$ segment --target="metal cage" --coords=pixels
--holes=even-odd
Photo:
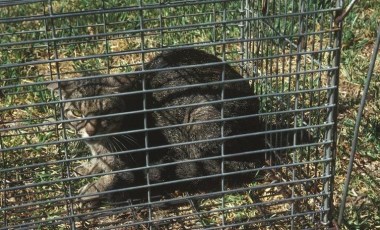
[[[337,100],[341,27],[333,22],[341,7],[341,1],[287,0],[202,0],[147,0],[141,1],[113,0],[109,1],[63,0],[4,1],[0,5],[0,76],[1,80],[0,111],[0,166],[0,229],[322,229],[331,227],[334,174]],[[265,155],[265,162],[258,167],[228,172],[212,175],[221,182],[209,190],[200,191],[175,188],[177,182],[190,183],[194,178],[180,179],[173,181],[174,189],[155,196],[153,188],[164,190],[168,182],[157,184],[146,183],[138,187],[118,188],[117,193],[145,189],[138,198],[124,197],[114,202],[104,202],[97,208],[86,209],[78,204],[78,189],[88,181],[108,173],[98,173],[87,176],[74,176],[73,171],[79,164],[92,158],[82,140],[63,124],[68,122],[63,115],[63,102],[46,88],[49,83],[88,78],[102,78],[112,76],[130,76],[135,73],[150,74],[145,65],[160,52],[185,48],[203,50],[220,58],[221,62],[209,65],[228,64],[241,75],[252,90],[252,97],[260,101],[258,114],[251,114],[262,123],[261,130],[246,135],[263,136],[264,146],[241,154],[253,157]],[[224,181],[227,176],[246,177],[246,173],[256,175],[248,182],[231,187]],[[149,154],[155,148],[146,144],[141,154],[147,156],[145,169],[150,169]],[[224,165],[227,159],[222,150],[220,155],[212,157]],[[145,95],[162,89],[143,90],[139,93]],[[222,79],[211,84],[233,84]],[[146,137],[150,128],[145,126],[142,132]],[[222,117],[219,123],[235,119]],[[219,148],[223,149],[223,129]],[[174,161],[165,164],[173,165],[183,163]],[[210,178],[204,175],[196,180]],[[195,67],[184,65],[183,69]],[[142,110],[141,117],[148,112]],[[190,143],[176,143],[180,146]]]

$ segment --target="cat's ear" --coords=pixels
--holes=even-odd
[[[111,84],[112,86],[112,92],[119,93],[124,92],[128,92],[135,91],[143,89],[142,88],[141,78],[137,75],[127,75],[129,76],[124,76],[116,77],[112,79],[113,83]]]
[[[111,94],[117,94],[126,92],[130,92],[131,90],[130,91],[129,87],[121,86],[108,86],[110,87],[105,87],[107,88],[107,92]]]
[[[48,84],[47,87],[49,89],[52,91],[54,91],[58,90],[59,86],[58,87],[58,82],[55,82]]]
[[[122,93],[127,91],[125,88],[117,86],[113,86],[111,87],[107,87],[107,91],[110,92],[112,93],[110,94],[117,94]]]
[[[55,82],[48,84],[47,87],[49,89],[56,95],[59,95],[59,90],[61,87],[61,91],[63,99],[66,97],[66,93],[67,83],[65,82],[57,83],[59,82]]]

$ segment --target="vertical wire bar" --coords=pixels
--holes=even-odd
[[[163,19],[164,21],[163,12],[163,8],[160,7],[159,10],[159,17],[158,15],[159,24],[160,42],[159,47],[161,48],[165,47],[163,46],[164,42],[164,26]],[[164,4],[164,0],[160,0],[159,4],[161,5]]]
[[[213,6],[212,9],[213,9],[212,14],[212,19],[211,19],[213,23],[212,28],[212,41],[210,42],[216,43],[217,35],[217,8],[215,3],[213,3],[212,6]],[[213,48],[214,54],[215,55],[217,55],[217,48],[215,45],[211,48]]]
[[[310,17],[308,13],[309,9],[309,5],[303,0],[301,1],[302,5],[300,10],[301,14],[300,30],[299,31],[301,34],[301,38],[298,45],[299,52],[304,52],[307,50],[308,40],[308,30],[309,32],[308,24]],[[306,160],[309,158],[310,150],[310,146],[306,147],[301,147],[298,156],[297,162],[301,162]],[[309,74],[305,73],[302,73],[302,88],[301,90],[305,89],[312,88],[313,84],[308,81]],[[298,72],[306,72],[308,63],[307,65],[308,60],[306,55],[299,55],[301,59],[300,62],[300,67]],[[313,93],[302,93],[300,99],[299,109],[307,109],[307,95],[311,95]],[[301,178],[303,178],[302,174],[306,174],[309,178],[309,171],[308,173],[309,164],[307,164],[301,169],[297,169],[296,171]],[[299,127],[303,127],[309,125],[305,121],[305,111],[300,111]],[[303,145],[305,133],[310,130],[305,129],[300,131],[297,137],[299,143]],[[298,191],[299,195],[303,197],[302,190],[302,186],[307,185],[305,184],[299,186]],[[310,97],[309,102],[309,108],[313,106],[310,104],[312,101]],[[299,208],[299,211],[303,211],[304,209]],[[310,65],[313,65],[312,61]]]
[[[323,87],[322,82],[323,73],[320,71],[318,71],[317,75],[317,88],[319,88]],[[319,106],[323,105],[323,101],[325,100],[321,99],[326,97],[324,96],[323,96],[322,92],[318,91],[317,94],[317,103],[316,101],[317,106]],[[315,123],[320,124],[322,120],[322,116],[323,112],[320,111],[322,110],[317,110],[315,114],[316,119]],[[319,44],[318,51],[323,50],[324,38],[324,34],[322,33],[318,35],[319,39]],[[322,66],[323,56],[325,52],[318,54],[318,62],[317,60],[318,66],[317,65],[318,70],[323,68]],[[319,190],[318,182],[313,182],[313,184],[311,188],[313,193],[317,193]],[[322,132],[321,128],[317,128],[315,135],[318,139],[319,140],[321,139],[323,135],[323,130]],[[317,160],[320,156],[321,155],[320,151],[318,147],[315,147],[314,156],[314,160]],[[314,176],[317,177],[318,175],[318,167],[319,163],[315,163],[313,164],[314,170]],[[326,16],[322,13],[320,21],[318,22],[321,26],[325,25],[325,18]],[[314,208],[321,204],[316,203]],[[316,26],[315,24],[313,31],[315,31],[316,30]],[[313,42],[314,46],[315,42]],[[313,40],[316,41],[316,39]]]
[[[294,17],[290,17],[290,22],[291,26],[286,25],[285,23],[284,34],[290,33],[287,35],[292,35],[293,33],[293,28],[295,28],[295,26]],[[294,54],[294,46],[290,46],[289,49],[289,58],[288,63],[289,66],[288,73],[292,73],[293,71],[292,58]],[[289,0],[291,1],[286,1],[287,4],[285,5],[284,10],[284,14],[286,14],[286,12],[287,8],[291,6],[291,12],[294,12],[294,1],[296,0]],[[292,84],[292,78],[291,74],[288,74],[288,77],[284,77],[287,78],[288,82],[287,92],[292,92],[292,87],[291,82]],[[286,97],[286,108],[284,109],[290,110],[291,108],[291,95],[287,96]],[[286,141],[286,145],[290,145],[294,143],[290,143],[291,137],[291,132],[287,132],[285,139]],[[286,127],[291,127],[291,118],[287,117],[285,117],[286,121]],[[285,167],[286,172],[286,176],[288,173],[288,167]],[[286,158],[288,158],[288,153],[286,153]],[[286,81],[284,81],[285,86],[286,85]],[[288,115],[283,115],[286,116]]]
[[[268,39],[264,39],[264,41],[262,45],[265,57],[269,57],[262,60],[265,60],[265,67],[263,65],[263,69],[265,68],[265,73],[268,77],[270,72],[270,68],[268,65],[269,62],[271,57],[269,49],[271,48],[273,44],[271,42],[273,41],[268,41]],[[265,91],[267,94],[271,94],[273,89],[272,83],[272,79],[273,78],[269,77],[265,79],[265,87],[266,87]],[[272,108],[276,109],[277,104],[274,100],[270,100],[270,108],[271,108],[269,112],[273,112]],[[264,27],[262,28],[263,32],[263,37],[265,38],[269,36],[271,36],[268,31],[265,30],[268,29]],[[270,130],[276,129],[277,128],[277,124],[271,124],[274,122],[270,122]],[[276,134],[270,134],[270,139],[275,141],[276,143]],[[268,23],[274,23],[274,19],[269,19],[270,18],[266,19],[272,21]],[[273,3],[273,12],[275,12],[275,3]],[[271,117],[274,115],[268,115],[269,119]]]
[[[322,192],[325,194],[331,194],[331,185],[333,178],[331,175],[334,175],[331,170],[331,165],[335,163],[325,161],[323,165],[323,175],[331,178],[329,182],[329,179],[322,179]],[[332,205],[332,198],[327,197],[322,195],[321,214],[321,223],[328,226],[329,218],[327,211],[329,209],[331,209]],[[339,72],[329,71],[327,74],[327,86],[338,86]],[[338,52],[334,54],[334,53],[329,52],[327,58],[327,66],[339,66],[338,57],[341,54]],[[338,92],[333,90],[327,90],[327,103],[330,105],[337,105],[336,101],[338,97]],[[330,32],[328,34],[328,43],[329,47],[341,47],[337,42],[338,35]],[[327,108],[326,113],[326,122],[332,122],[336,125],[337,116],[334,115],[334,109]],[[332,150],[334,149],[333,145],[323,145],[323,158],[326,159],[331,158],[332,154],[333,154]],[[328,141],[332,139],[334,134],[331,127],[324,130],[324,139]],[[334,16],[331,12],[329,20],[330,29],[334,28]],[[335,125],[334,130],[337,130]],[[329,198],[331,201],[329,203]]]
[[[2,162],[2,168],[6,168],[7,162],[6,164],[5,152],[1,150],[4,149],[4,145],[2,136],[2,132],[0,132],[0,150]],[[0,190],[5,189],[6,187],[7,181],[6,177],[7,179],[8,172],[3,172],[5,173],[1,173],[0,178]],[[0,193],[4,194],[1,196],[0,203],[0,208],[9,206],[6,204],[8,203],[6,198],[7,196],[7,192],[5,191],[1,192]],[[8,226],[7,213],[9,211],[3,211],[3,226]],[[0,114],[0,121],[2,121],[2,114]]]
[[[253,62],[251,59],[253,58],[251,52],[251,46],[252,48],[254,42],[253,41],[251,42],[245,42],[245,58],[250,61],[248,61],[245,71],[246,76],[250,77],[254,77],[256,72],[253,67]],[[245,18],[244,27],[244,35],[246,39],[251,39],[250,26],[252,23],[252,19],[250,16],[250,9],[249,5],[248,0],[245,0],[243,4],[244,4],[244,15],[245,13],[244,20]],[[253,88],[253,92],[256,93],[254,81],[250,81],[252,82],[251,87],[252,90]],[[252,71],[252,74],[249,73]]]
[[[293,94],[288,97],[287,104],[287,109],[290,110],[291,108],[291,96],[295,96],[294,108],[296,109],[297,108],[297,104],[298,96],[296,90],[298,82],[298,78],[297,80],[298,75],[296,75],[296,81],[295,90],[294,88],[295,95]],[[289,54],[291,55],[289,59],[289,73],[292,73],[292,66],[293,68],[292,62],[292,58],[291,58],[294,54],[294,47],[290,45]],[[294,229],[294,221],[293,216],[295,212],[294,211],[295,207],[293,202],[290,206],[291,218],[290,222],[292,230]],[[293,28],[296,28],[296,26],[294,17],[291,17],[291,26],[289,29],[288,33],[292,34],[294,33]],[[292,92],[292,75],[289,74],[288,81],[289,81],[288,88],[289,92]],[[295,12],[295,0],[292,0],[290,4],[291,4],[292,11],[290,12]],[[292,137],[293,143],[289,143],[289,145],[296,145],[296,141],[295,134],[294,132]],[[297,149],[293,149],[291,154],[292,156],[292,161],[294,161],[295,155],[294,151]],[[294,196],[294,184],[291,188],[291,193],[292,199]],[[296,128],[296,114],[294,114],[293,123],[294,121],[294,128]],[[288,122],[287,127],[291,127],[291,118],[287,119]],[[286,172],[285,175],[288,175],[289,171],[289,167],[285,167]],[[287,136],[291,134],[290,131],[287,135],[286,139],[290,141],[291,140],[289,136]],[[292,180],[294,181],[294,173],[292,170],[291,175],[293,176]],[[286,154],[286,164],[288,161],[288,154]],[[287,24],[286,26],[285,24],[285,30],[286,28]],[[298,63],[298,58],[297,60],[297,65]],[[296,54],[297,56],[297,52],[296,50]]]
[[[335,168],[336,141],[337,135],[336,133],[337,129],[337,119],[338,113],[337,108],[338,98],[339,72],[339,68],[337,70],[329,71],[328,74],[328,85],[337,87],[332,89],[327,92],[327,99],[329,105],[336,105],[332,108],[328,108],[326,112],[327,112],[327,118],[326,122],[334,124],[326,129],[325,134],[325,139],[333,142],[330,144],[324,144],[324,159],[329,159],[331,160],[324,163],[323,174],[327,179],[322,180],[323,186],[323,190],[324,194],[329,194],[322,197],[323,203],[321,209],[323,209],[321,213],[322,217],[321,223],[324,225],[329,225],[332,219],[332,215],[333,199],[332,200],[334,182]],[[341,28],[336,33],[330,32],[329,35],[330,47],[341,47],[342,27],[342,22],[336,25],[334,22],[334,13],[331,12],[330,23],[330,28]],[[328,66],[339,67],[340,62],[340,50],[333,53],[329,52],[328,62]],[[337,1],[337,6],[341,8],[342,6],[342,1]],[[339,15],[339,10],[335,12],[335,13]]]
[[[0,210],[4,207],[8,207],[8,200],[6,199],[7,195],[7,191],[2,191],[2,190],[7,188],[7,184],[8,184],[7,180],[9,172],[5,170],[5,172],[0,173]],[[0,142],[1,166],[4,170],[7,166],[7,159],[4,155],[9,154],[2,150],[5,148],[2,135],[3,121],[6,123],[4,118],[3,120],[3,114],[1,111],[0,116]],[[9,225],[8,220],[8,212],[12,212],[7,210],[6,210],[1,212],[2,217],[3,215],[2,223],[3,221],[2,226],[4,226],[5,227]],[[1,100],[7,96],[1,91],[2,87],[0,85],[0,100]],[[1,108],[1,110],[5,111],[6,109]],[[3,23],[6,24],[7,22]]]
[[[239,39],[241,40],[240,45],[240,51],[238,51],[240,55],[240,59],[243,60],[247,60],[247,57],[246,52],[247,54],[245,47],[246,42],[244,42],[245,36],[245,27],[244,18],[245,14],[244,7],[244,1],[242,0],[240,2],[240,11],[239,9],[240,17],[241,21],[238,24],[239,29],[240,27],[240,35]],[[244,62],[239,62],[240,75],[244,77],[244,78],[249,77],[246,75],[247,71],[244,71],[245,67],[245,66],[249,66],[245,63],[248,61]]]
[[[311,21],[311,16],[307,13],[309,10],[309,5],[303,1],[303,7],[301,8],[301,12],[303,15],[302,20],[302,30],[299,31],[302,33],[301,52],[305,52],[307,49],[309,33],[308,23],[304,23]],[[312,83],[307,80],[311,80],[313,78],[308,76],[313,74],[302,73],[302,89],[312,88],[313,84]],[[312,93],[302,93],[301,102],[301,109],[307,108],[308,104],[310,109],[311,105],[309,104],[312,103],[311,97],[307,102],[307,95],[311,96]],[[300,162],[304,161],[309,158],[310,150],[310,145],[309,147],[303,148],[300,152],[298,161]],[[303,127],[309,125],[305,121],[305,111],[301,111],[300,114],[301,119],[300,120],[300,126]],[[298,141],[302,144],[304,139],[305,133],[309,131],[306,129],[299,132]],[[307,69],[307,61],[308,61],[305,54],[302,61],[303,63],[301,68],[304,73]],[[305,173],[309,176],[309,166],[308,163],[305,167]],[[313,65],[311,61],[311,66]]]
[[[275,69],[275,73],[274,73],[276,77],[275,76],[276,86],[276,93],[284,93],[284,79],[283,77],[279,77],[279,58],[277,58]],[[280,144],[281,143],[283,143],[283,135],[280,133],[276,133],[275,136],[275,140],[280,143],[278,145],[276,142],[276,146],[277,148]],[[280,45],[282,44],[280,41],[279,39],[276,48],[277,48],[277,52],[276,55],[280,54],[282,50],[282,54],[286,53],[285,52],[285,48],[281,49]],[[282,20],[275,20],[274,24],[276,24],[277,28],[281,28],[281,24]],[[279,115],[278,117],[280,125],[284,123],[284,119],[282,115]],[[283,57],[282,70],[283,75],[285,71],[284,70],[285,65],[284,64],[285,57]],[[281,96],[278,96],[277,99],[278,101]]]
[[[310,46],[311,52],[315,51],[315,35],[313,34],[309,34],[309,31],[315,31],[316,27],[317,19],[318,15],[319,14],[315,13],[307,16],[307,21],[312,21],[310,28],[306,22],[307,32],[306,36],[312,38]],[[307,164],[305,171],[306,177],[316,177],[318,172],[317,171],[317,164]],[[301,140],[303,144],[305,137],[308,143],[315,140],[311,138],[314,134],[314,130],[310,129],[311,130],[305,130],[305,132],[302,132]],[[305,82],[309,87],[311,89],[315,89],[315,79],[317,74],[313,72],[309,74],[310,79],[305,78]],[[318,148],[308,146],[306,150],[306,156],[303,160],[309,161],[314,160],[313,155],[317,152],[313,150]],[[318,100],[318,94],[321,92],[309,92],[309,100],[308,107],[311,108],[314,106],[316,100]],[[309,126],[313,125],[313,114],[319,112],[311,112],[310,110],[309,117],[305,120],[303,117],[303,125]],[[308,182],[303,185],[306,195],[312,194],[316,192],[316,190],[311,190],[312,184]],[[310,55],[310,66],[311,70],[315,70],[315,59],[314,55]],[[315,11],[315,4],[309,2],[307,6],[307,11]],[[316,211],[316,202],[311,202],[313,203],[309,206],[311,210]],[[305,43],[304,50],[308,51],[308,39],[305,39]],[[305,56],[305,72],[307,69],[307,59]],[[314,220],[316,217],[316,213],[310,215]],[[319,120],[318,116],[315,118]],[[305,114],[302,115],[305,116]]]
[[[227,9],[226,2],[222,2],[223,12],[223,24],[222,43],[223,41],[222,50],[222,62],[226,62],[226,44],[225,46],[227,29],[226,18],[226,13]],[[221,145],[221,190],[223,193],[225,189],[224,170],[225,172],[224,165],[224,159],[225,161],[224,154],[225,156],[224,149],[224,142],[222,142]],[[221,138],[225,137],[224,136],[224,102],[223,104],[224,96],[224,91],[225,87],[223,83],[222,85],[221,92],[221,117],[220,115],[221,121]],[[225,195],[222,195],[222,226],[225,226]],[[224,82],[225,78],[225,65],[223,65],[222,75],[221,78],[221,82]]]
[[[298,27],[299,25],[298,34],[298,40],[296,58],[296,73],[297,71],[295,82],[296,80],[295,87],[295,93],[294,112],[295,110],[294,117],[294,124],[293,126],[296,130],[298,126],[298,120],[302,119],[302,117],[299,118],[297,111],[300,106],[302,107],[302,103],[300,101],[300,84],[302,84],[300,75],[301,69],[302,57],[301,53],[303,44],[305,42],[305,38],[303,34],[304,32],[304,17],[303,13],[305,13],[304,4],[304,0],[299,0],[298,5],[300,14],[298,17]],[[297,210],[296,204],[292,201],[291,208],[292,217],[291,220],[291,229],[295,229],[296,225],[295,224],[295,219],[294,215],[296,214]],[[301,149],[295,149],[295,151],[292,151],[292,163],[294,164],[298,163],[298,154],[301,155],[303,150]],[[296,181],[298,177],[296,168],[292,166],[292,181]],[[293,134],[293,146],[296,147],[298,143],[297,138],[297,130]],[[296,197],[295,185],[292,185],[292,198]],[[297,150],[299,151],[297,155]]]
[[[264,19],[259,21],[259,20],[256,22],[254,30],[258,31],[257,38],[259,39],[253,48],[254,56],[260,58],[257,64],[257,68],[261,71],[260,75],[262,76],[266,76],[267,74],[264,69],[263,66],[264,59],[262,59],[263,47],[263,43],[266,41],[263,39],[264,35],[265,15],[259,12],[258,16],[264,16]],[[257,84],[258,89],[257,94],[262,95],[268,94],[267,89],[266,91],[267,78],[263,79],[260,79],[259,82],[261,84]],[[264,130],[272,130],[271,117],[272,116],[268,115],[263,119],[264,121]],[[272,139],[273,135],[271,134],[265,133],[264,137],[269,146],[272,147],[273,143]],[[264,101],[260,99],[260,103],[261,107],[264,107],[264,112],[267,112],[268,108],[268,98],[264,98]],[[268,157],[270,162],[268,163],[272,166],[272,162],[271,160],[272,156],[272,152],[270,153]],[[257,3],[258,7],[253,10],[258,10],[258,8],[262,7],[261,3]],[[273,5],[275,4],[274,2]]]
[[[140,29],[141,49],[142,53],[141,54],[141,70],[144,71],[145,69],[145,37],[143,29],[144,29],[144,15],[143,0],[140,0],[139,3],[140,10],[139,11],[139,23]],[[143,75],[142,82],[143,103],[144,119],[144,144],[146,149],[148,149],[149,148],[148,129],[147,113],[146,112],[147,100],[145,91],[146,89],[146,82],[145,75]],[[149,187],[150,183],[149,176],[149,170],[146,170],[146,181],[148,186],[147,191],[148,214],[148,223],[149,229],[153,229],[152,224],[151,226],[152,217],[151,194],[151,188]],[[146,167],[149,167],[150,163],[149,162],[149,151],[147,150],[145,152]]]
[[[102,0],[102,5],[103,11],[102,15],[103,19],[103,33],[106,34],[107,34],[107,18],[104,11],[106,10],[105,2],[106,1]],[[109,45],[109,39],[107,35],[105,37],[105,48],[106,54],[110,54]],[[110,74],[110,56],[108,55],[106,56],[107,62],[107,74]]]
[[[7,187],[7,180],[9,172],[8,171],[0,173],[0,178],[0,209],[3,207],[8,207],[8,200],[6,199],[7,195],[7,191],[1,191]],[[5,156],[6,152],[1,150],[5,148],[2,136],[1,127],[0,128],[0,144],[1,164],[1,165],[4,170],[7,166],[7,161]],[[8,212],[12,212],[5,210],[7,211],[2,211],[3,221],[2,227],[3,226],[8,226]],[[3,118],[3,113],[0,113],[0,125],[3,123],[1,122],[6,120],[4,119]],[[2,97],[6,97],[1,90],[1,86],[0,89],[0,99],[2,99]]]
[[[280,136],[275,138],[279,139],[279,144],[275,147],[283,146],[285,142],[285,145],[288,145],[288,134],[284,134],[286,135],[279,133],[281,134],[276,134]],[[288,89],[286,89],[286,80],[285,82],[286,77],[278,77],[281,81],[281,93],[286,93],[286,91],[290,92],[289,91],[289,87]],[[281,62],[281,74],[287,74],[286,71],[286,64],[287,60],[285,55],[283,55]],[[281,45],[281,54],[286,54],[286,46],[285,42],[281,42],[281,39],[279,39],[279,45]],[[279,116],[280,122],[280,124],[283,124],[287,125],[288,120],[285,116],[287,115],[281,115]],[[286,19],[282,22],[283,21],[282,20],[278,20],[278,27],[281,28],[281,21],[284,27],[284,24],[286,26],[288,22],[288,19]],[[289,96],[288,96],[283,95],[279,97],[285,98],[285,103],[290,103]],[[282,34],[287,35],[286,31],[285,30]],[[287,2],[285,0],[285,6],[287,6]]]
[[[64,152],[65,162],[63,165],[66,169],[66,174],[69,179],[70,177],[70,161],[68,161],[69,157],[68,148],[67,143],[64,143]],[[69,220],[71,225],[71,229],[76,229],[75,222],[75,221],[72,217],[74,214],[73,200],[69,200],[68,211],[70,216]],[[57,42],[53,41],[54,60],[57,60],[59,58],[58,51]],[[52,38],[54,39],[56,37],[56,33],[54,21],[54,20],[53,16],[50,20],[51,20],[52,34]],[[64,110],[63,105],[60,101],[59,105],[60,111],[60,118],[62,121],[65,120],[64,115]],[[54,15],[53,9],[52,0],[49,0],[48,3],[49,15],[52,16]],[[59,62],[56,62],[55,65],[57,75],[57,79],[60,79],[60,75]],[[68,183],[68,192],[69,197],[72,197],[71,180],[69,180]],[[66,130],[64,126],[63,127],[63,138],[64,140],[68,140]],[[60,86],[59,89],[59,98],[62,99],[62,94]],[[50,49],[48,52],[50,53]],[[51,56],[50,54],[49,57]]]
[[[362,116],[366,102],[367,95],[369,90],[369,86],[371,81],[375,65],[380,46],[380,23],[377,32],[377,37],[372,54],[369,67],[365,84],[365,86],[358,111],[358,113],[354,129],[354,136],[352,142],[350,156],[349,164],[347,169],[345,182],[343,187],[342,198],[341,204],[340,204],[338,220],[338,225],[341,225],[345,209],[346,200],[348,193],[348,189],[350,182],[352,170],[356,152],[356,149],[358,144],[358,140],[360,124]]]

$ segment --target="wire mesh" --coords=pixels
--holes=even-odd
[[[330,228],[331,220],[335,153],[336,119],[340,41],[340,26],[333,23],[341,8],[340,1],[288,0],[284,1],[226,0],[184,1],[168,0],[110,1],[64,0],[60,1],[12,1],[0,4],[0,41],[1,112],[0,131],[1,162],[0,177],[0,229],[32,228],[51,229],[116,229],[316,229]],[[73,122],[88,122],[99,119],[116,120],[120,117],[138,117],[144,125],[139,128],[97,135],[96,137],[137,136],[141,148],[117,148],[101,156],[114,159],[125,155],[143,159],[144,164],[84,175],[75,175],[76,167],[97,158],[83,142],[91,141],[91,137],[78,137],[76,132],[67,127]],[[63,85],[69,82],[79,85],[81,81],[91,79],[95,82],[104,79],[131,79],[137,76],[141,78],[141,89],[133,92],[126,91],[104,95],[94,95],[78,99],[64,98]],[[67,118],[65,105],[71,103],[133,96],[140,97],[138,109],[130,111],[115,111],[89,117]],[[139,174],[139,183],[117,187],[95,194],[104,197],[109,197],[95,207],[88,207],[80,201],[89,195],[78,192],[82,186],[109,175]],[[205,80],[150,88],[154,74],[210,68],[217,71],[218,80]],[[160,168],[174,168],[181,165],[195,166],[206,162],[218,162],[221,171],[214,174],[200,174],[195,177],[176,177],[158,182],[150,181],[150,174]],[[170,122],[160,126],[152,126],[149,119],[154,114],[193,110],[199,106],[218,108],[220,117],[196,121]],[[204,62],[198,58],[184,65],[152,69],[152,60],[162,52],[187,52],[188,48],[202,50],[219,58]],[[170,92],[203,92],[202,89],[219,89],[218,97],[200,102],[152,106],[152,95],[161,95]],[[218,154],[167,161],[154,161],[157,154],[175,149],[190,149],[218,142]],[[152,135],[170,130],[187,130],[198,125],[204,130],[198,136],[170,144],[151,139]],[[248,131],[227,135],[228,124],[246,120],[258,122],[247,125]],[[226,112],[229,107],[241,102],[251,102],[250,113],[231,115]],[[227,170],[230,160],[253,159],[254,163],[234,170]],[[229,89],[242,85],[249,86],[251,94],[228,97]],[[206,136],[215,123],[220,130],[217,136]],[[52,93],[47,87],[53,83],[58,83],[58,92]],[[248,149],[240,148],[247,139],[252,143]],[[228,78],[235,71],[244,78]],[[229,154],[229,143],[233,143],[234,154]]]

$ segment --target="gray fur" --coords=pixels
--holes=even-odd
[[[221,65],[219,59],[202,51],[190,49],[165,52],[157,56],[145,66],[145,70],[162,69],[157,72],[127,76],[64,82],[59,85],[64,99],[83,98],[83,100],[64,103],[65,116],[69,119],[76,119],[79,112],[87,120],[69,123],[70,127],[77,131],[78,136],[91,137],[85,141],[95,158],[78,166],[75,170],[78,175],[87,175],[146,166],[145,147],[170,146],[149,152],[149,165],[156,165],[171,162],[179,162],[174,166],[152,168],[148,171],[139,171],[118,173],[102,176],[96,181],[83,187],[78,191],[83,195],[89,195],[86,200],[92,200],[100,197],[95,194],[100,191],[107,191],[120,187],[126,187],[146,184],[148,179],[153,184],[159,182],[221,173],[221,160],[205,160],[197,162],[186,162],[186,160],[197,159],[213,156],[220,156],[222,143],[225,155],[254,150],[262,147],[263,141],[256,137],[248,137],[223,141],[214,141],[189,144],[171,147],[170,144],[186,143],[220,138],[222,130],[225,137],[259,131],[259,118],[239,119],[230,121],[218,122],[222,117],[227,118],[258,113],[259,102],[257,98],[240,100],[239,97],[252,96],[252,91],[247,81],[224,84],[217,84],[223,77],[225,80],[242,79],[240,75],[228,65]],[[146,109],[160,109],[174,106],[196,104],[193,106],[168,109],[151,112],[117,116],[111,119],[90,117],[127,112],[143,110],[143,93],[114,97],[115,93],[130,92],[140,92],[144,78],[146,89],[174,88],[145,94],[146,100]],[[260,160],[254,156],[242,157],[230,159],[225,165],[225,171],[233,171],[254,165]],[[147,132],[148,146],[145,146],[145,132],[139,132],[128,135],[97,138],[96,135],[144,129],[144,122],[151,128],[164,127],[179,124],[189,124],[182,126]],[[163,70],[169,67],[178,67],[186,65],[204,64],[217,63],[213,66],[167,70]],[[140,152],[111,156],[102,156],[103,154],[130,150],[142,149]],[[231,102],[204,104],[209,102],[221,100],[222,90],[225,99],[238,99]],[[111,95],[102,99],[88,99],[84,98],[101,95]],[[58,84],[54,83],[48,87],[58,92]],[[203,124],[193,124],[191,123],[215,120],[215,122]],[[177,88],[181,86],[190,86],[195,84],[202,85],[192,88]],[[203,85],[211,82],[217,83],[212,85]],[[200,183],[196,179],[192,184]],[[149,178],[144,177],[149,171]]]

